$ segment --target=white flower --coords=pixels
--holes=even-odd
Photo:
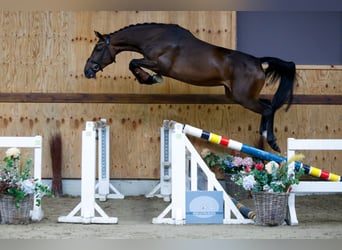
[[[272,161],[268,162],[265,166],[265,170],[266,168],[267,173],[272,174],[273,170],[273,167],[276,171],[279,167],[279,164],[274,161]]]
[[[248,175],[250,176],[243,177],[243,182],[242,184],[244,189],[247,190],[252,190],[254,186],[256,183],[255,179],[253,175]]]
[[[205,157],[210,155],[211,153],[211,151],[207,148],[206,148],[202,150],[201,155],[202,158],[206,158]]]
[[[20,150],[17,148],[10,148],[6,151],[5,155],[6,153],[6,157],[11,158],[15,158],[13,159],[19,158],[20,154]]]
[[[270,192],[271,192],[271,189],[273,191],[268,184],[267,184],[263,186],[263,191]]]
[[[292,163],[288,165],[288,169],[287,173],[289,181],[290,180],[294,180],[295,178],[295,170],[294,163],[293,165]]]
[[[35,188],[35,184],[33,179],[26,179],[28,180],[24,180],[22,183],[22,188],[25,193],[30,194],[34,193]]]

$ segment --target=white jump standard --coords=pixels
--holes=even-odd
[[[124,199],[124,195],[119,192],[110,182],[110,167],[109,163],[110,161],[109,157],[110,153],[110,145],[109,141],[110,133],[110,129],[108,125],[106,125],[106,119],[102,119],[97,123],[98,153],[98,182],[95,187],[96,192],[94,197],[97,198],[101,201],[106,201],[107,198],[114,199]]]
[[[91,122],[87,121],[86,124],[86,129],[82,131],[82,169],[81,192],[81,202],[66,216],[62,216],[58,218],[58,222],[77,223],[81,223],[88,224],[92,223],[109,224],[114,224],[118,223],[118,217],[109,217],[101,208],[95,201],[95,186],[96,152],[96,134],[98,127],[104,125],[96,122]],[[96,216],[96,212],[101,216]],[[80,212],[79,216],[75,215]]]
[[[170,150],[171,146],[170,141],[170,128],[167,126],[162,126],[160,129],[160,139],[161,137],[160,144],[160,181],[149,193],[145,195],[145,197],[150,198],[156,196],[165,200],[163,201],[170,201],[171,196],[172,192],[171,183],[171,173]]]
[[[342,193],[342,183],[337,176],[334,181],[301,181],[298,185],[294,185],[292,190],[290,193],[288,201],[288,224],[293,225],[298,225],[298,221],[296,213],[295,204],[295,196],[299,194],[300,195],[306,194],[312,195],[317,194],[338,193]],[[302,150],[314,150],[318,151],[331,150],[342,150],[342,139],[300,139],[288,138],[287,143],[287,157],[290,159],[294,154],[295,156],[295,151]],[[316,177],[324,175],[326,179],[332,176],[332,174],[327,172],[322,171],[314,167],[312,170]]]
[[[167,174],[171,179],[171,202],[158,217],[152,219],[152,223],[157,224],[186,224],[186,195],[187,191],[198,191],[198,169],[202,170],[207,180],[206,191],[221,191],[223,194],[223,202],[224,206],[223,213],[223,224],[249,224],[254,223],[254,221],[244,217],[231,199],[216,178],[214,173],[210,170],[202,158],[186,136],[183,130],[183,124],[168,121],[164,121],[164,126],[168,128],[170,134],[169,138],[171,147],[170,148],[169,164]],[[170,217],[166,217],[170,214]]]

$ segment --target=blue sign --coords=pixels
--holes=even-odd
[[[186,194],[186,224],[223,224],[223,191],[188,191]]]

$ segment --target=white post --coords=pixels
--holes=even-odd
[[[86,122],[86,129],[82,133],[82,164],[81,162],[82,169],[81,192],[81,202],[66,216],[62,216],[58,218],[58,222],[81,223],[105,223],[110,224],[117,223],[118,219],[115,217],[108,217],[106,213],[99,207],[95,201],[95,182],[96,160],[96,122]],[[81,212],[81,216],[75,216],[80,210]],[[96,217],[95,210],[100,216],[101,217]]]
[[[110,191],[109,186],[109,132],[109,128],[108,126],[105,126],[98,128],[98,191],[97,196],[100,200],[101,201],[105,201]]]
[[[40,182],[42,178],[42,137],[40,136],[36,136],[34,142],[35,140],[34,144],[37,146],[34,149],[34,178],[39,180]],[[34,221],[39,221],[43,219],[44,214],[42,210],[41,205],[37,207],[37,200],[35,196],[34,199],[33,209],[31,212],[31,219]]]
[[[162,126],[160,130],[161,136],[160,164],[160,194],[164,199],[166,201],[170,201],[171,193],[171,176],[172,168],[171,170],[170,147],[170,143],[171,139],[170,136],[170,129],[164,126]]]
[[[110,135],[110,129],[108,125],[106,125],[106,119],[102,118],[100,121],[96,123],[96,128],[98,135],[98,182],[95,188],[98,191],[95,194],[95,198],[99,198],[100,201],[105,201],[109,198],[118,199],[123,199],[124,195],[119,192],[110,182],[110,145],[109,141]]]
[[[160,129],[160,181],[149,193],[145,195],[145,197],[150,198],[155,196],[165,199],[163,200],[169,202],[171,197],[171,176],[172,174],[170,154],[170,140],[171,142],[170,133],[171,133],[170,129],[166,126],[162,126]]]
[[[86,130],[82,131],[82,161],[81,165],[82,169],[81,192],[81,216],[85,221],[86,224],[88,219],[90,221],[95,215],[95,209],[94,205],[95,195],[95,177],[96,155],[96,144],[94,143],[96,138],[96,133],[94,127],[94,122],[86,122]]]
[[[186,206],[186,177],[185,168],[186,154],[186,150],[184,142],[182,135],[182,127],[180,124],[176,124],[174,128],[171,133],[171,159],[172,175],[173,177],[171,181],[172,189],[172,213],[171,218],[175,220],[175,224],[185,224]]]

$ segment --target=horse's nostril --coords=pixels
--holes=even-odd
[[[95,73],[90,69],[84,71],[86,78],[94,78],[95,77]]]

